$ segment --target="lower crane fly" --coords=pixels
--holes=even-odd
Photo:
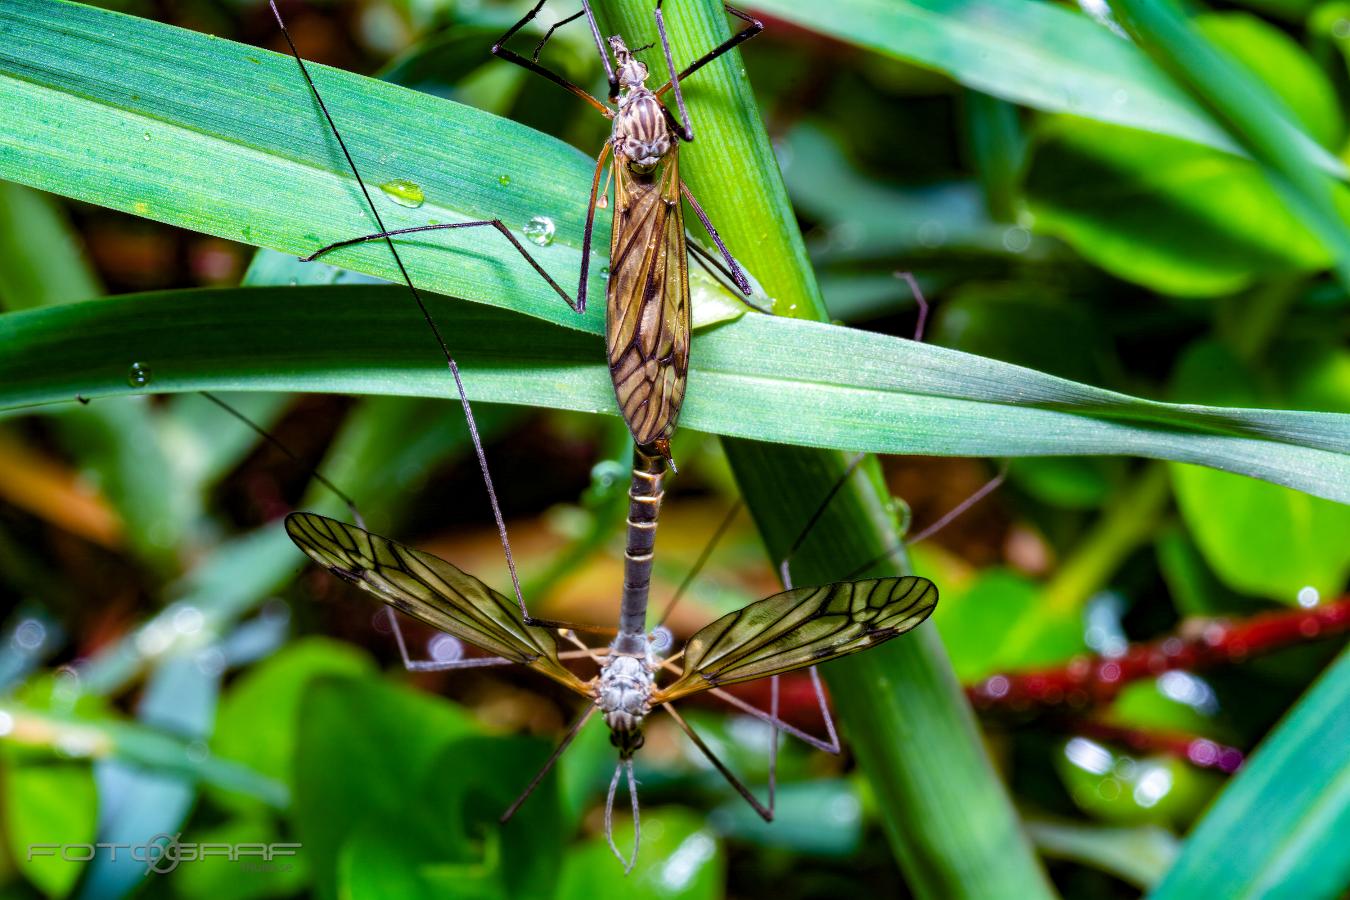
[[[640,839],[639,812],[632,758],[643,743],[643,721],[658,708],[668,712],[687,736],[767,822],[773,816],[725,766],[671,705],[677,700],[702,692],[808,667],[875,646],[914,628],[928,617],[939,600],[935,584],[917,576],[891,577],[790,589],[723,616],[696,632],[676,655],[660,660],[658,642],[645,628],[645,595],[640,612],[626,591],[617,635],[608,648],[589,649],[569,631],[527,624],[515,602],[449,562],[348,524],[313,513],[297,512],[286,517],[286,532],[302,551],[333,574],[376,596],[391,607],[494,656],[462,660],[459,665],[476,666],[514,663],[527,666],[587,699],[588,706],[523,793],[501,816],[505,823],[536,787],[593,714],[601,712],[619,756],[606,800],[605,831],[609,846],[628,872],[636,862]],[[612,823],[614,800],[621,778],[625,778],[631,801],[635,832],[632,854],[626,860],[613,840]],[[565,666],[563,659],[587,655],[600,666],[597,675],[585,681]],[[578,645],[581,651],[560,652],[559,635]],[[658,686],[658,676],[668,671],[674,679]],[[454,662],[437,664],[437,668],[458,667]]]

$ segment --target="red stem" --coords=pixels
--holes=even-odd
[[[1178,669],[1201,670],[1350,631],[1350,596],[1309,609],[1284,610],[1256,615],[1240,621],[1204,620],[1189,621],[1171,635],[1131,646],[1119,657],[1080,656],[1061,666],[1024,673],[995,674],[966,689],[971,700],[978,709],[1024,711],[1039,708],[1067,706],[1076,709],[1111,701],[1127,683]],[[820,725],[818,708],[810,680],[798,672],[781,679],[780,716],[796,726],[814,730]],[[767,679],[729,688],[743,699],[767,710],[769,700]],[[1181,756],[1195,760],[1191,753],[1181,752]]]
[[[1038,706],[1066,706],[1078,708],[1110,701],[1130,682],[1178,669],[1194,671],[1232,662],[1315,639],[1333,636],[1350,630],[1350,596],[1313,608],[1265,613],[1240,621],[1209,620],[1186,623],[1174,634],[1150,642],[1132,645],[1120,656],[1080,656],[1059,667],[1023,673],[993,675],[966,689],[969,697],[978,709],[1009,709],[1018,712]]]

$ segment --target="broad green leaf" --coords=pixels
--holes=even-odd
[[[848,0],[827,4],[798,3],[793,0],[756,0],[755,8],[812,30],[943,73],[966,86],[1015,103],[1165,135],[1233,153],[1242,152],[1217,122],[1133,45],[1086,17],[1049,3],[1029,3],[1022,0]],[[1330,154],[1288,125],[1306,164],[1342,176],[1345,169]]]
[[[1172,467],[1172,479],[1178,503],[1190,534],[1216,574],[1231,589],[1296,605],[1300,590],[1308,585],[1330,598],[1341,590],[1350,571],[1350,507],[1273,485],[1209,469],[1180,465]],[[1257,404],[1266,399],[1256,389],[1254,375],[1221,346],[1214,344],[1197,344],[1182,358],[1174,377],[1173,395],[1188,400]],[[1323,370],[1336,368],[1338,357],[1343,365],[1346,354],[1308,354],[1324,361]],[[1316,380],[1319,370],[1310,367],[1302,373],[1304,380]],[[1339,409],[1350,410],[1350,394],[1341,394]]]
[[[0,120],[0,177],[156,220],[294,255],[308,255],[326,244],[374,231],[366,204],[293,59],[264,50],[59,0],[18,0],[0,8],[0,27],[9,48],[0,54],[0,106],[11,113]],[[479,110],[315,64],[311,70],[351,149],[388,228],[500,218],[571,296],[575,291],[592,163],[574,149],[551,137]],[[498,231],[489,227],[417,235],[403,243],[402,257],[414,282],[426,289],[523,310],[566,326],[600,332],[603,303],[578,318]],[[324,261],[389,279],[400,277],[386,246],[375,242],[331,253]],[[726,291],[707,278],[692,297],[701,322],[743,312],[715,301]],[[546,247],[529,241],[524,227],[536,218],[549,219],[556,233]],[[379,186],[410,182],[425,199],[413,209]],[[604,296],[603,257],[591,265],[591,297]]]
[[[369,674],[372,670],[370,660],[348,645],[315,636],[294,642],[233,682],[219,705],[212,742],[215,752],[222,758],[236,761],[289,786],[294,787],[294,755],[301,700],[313,680],[322,677]]]
[[[1036,231],[1061,237],[1086,259],[1121,278],[1179,296],[1205,296],[1233,291],[1266,274],[1315,270],[1326,266],[1330,258],[1317,240],[1254,163],[1167,137],[1066,118],[1045,123],[1025,188]]]
[[[1214,110],[1223,123],[1262,166],[1271,184],[1280,192],[1292,209],[1330,252],[1341,286],[1350,286],[1350,230],[1347,226],[1345,186],[1311,161],[1320,150],[1294,122],[1294,116],[1272,88],[1203,34],[1183,12],[1175,0],[1110,0],[1111,4],[1146,50],[1176,73],[1193,95]]]
[[[641,851],[634,871],[625,878],[621,866],[602,837],[593,838],[569,853],[559,877],[557,891],[558,900],[588,900],[600,894],[608,898],[633,898],[637,900],[713,900],[723,895],[725,859],[721,843],[697,815],[678,809],[644,810],[641,825]],[[623,813],[616,813],[614,839],[621,851],[628,853],[632,846],[633,830]]]
[[[1338,99],[1330,81],[1308,54],[1285,32],[1255,16],[1239,13],[1217,13],[1198,16],[1195,20],[1196,27],[1208,38],[1233,56],[1274,91],[1295,115],[1302,128],[1323,146],[1335,147],[1343,135],[1344,123]]]
[[[442,818],[427,804],[409,802],[423,791],[438,759],[453,741],[474,734],[476,727],[466,713],[442,700],[368,678],[322,678],[312,681],[302,698],[293,769],[296,779],[294,823],[314,874],[316,894],[331,899],[340,896],[340,863],[348,841],[363,834],[382,832],[405,836],[411,848],[438,848],[449,862],[467,850],[462,823],[452,817]]]
[[[1180,857],[1153,896],[1159,900],[1198,897],[1255,898],[1282,895],[1306,898],[1341,897],[1350,878],[1350,857],[1344,836],[1350,832],[1350,715],[1350,650],[1345,650],[1262,743],[1212,805],[1183,846]]]
[[[82,253],[68,223],[50,197],[15,184],[0,183],[0,309],[19,309],[94,298],[101,290]],[[41,252],[34,253],[31,248],[41,248]]]
[[[5,788],[0,798],[3,809],[5,837],[11,859],[24,878],[48,897],[65,897],[72,889],[86,867],[81,861],[62,858],[61,848],[55,848],[52,855],[31,852],[32,845],[92,843],[96,837],[98,802],[93,773],[87,761],[50,759],[15,747],[5,747],[0,755],[0,772]]]
[[[1179,758],[1170,756],[1136,757],[1126,753],[1118,753],[1095,741],[1082,737],[1069,738],[1053,762],[1073,800],[1085,811],[1096,817],[1118,824],[1164,823],[1184,827],[1197,815],[1221,783],[1221,778],[1214,773],[1198,769]]]
[[[0,175],[121,210],[301,256],[329,241],[372,230],[363,202],[292,58],[139,19],[52,0],[25,0],[5,7],[0,19],[8,37],[26,51],[0,61],[0,96],[8,109],[29,114],[6,116]],[[577,254],[561,248],[580,245],[580,226],[568,188],[586,179],[584,159],[561,142],[476,110],[316,65],[312,70],[356,154],[389,227],[499,217],[519,232],[534,214],[551,217],[560,231],[554,247],[537,249],[545,267],[577,272]],[[440,284],[425,271],[426,254],[412,251],[405,258],[417,282],[463,296],[480,297],[487,286],[526,305],[567,307],[533,292],[544,284],[506,259],[515,252],[491,229],[467,229],[444,242],[457,248],[450,282]],[[414,211],[395,202],[377,186],[402,179],[417,182],[427,201]],[[388,261],[388,250],[373,246],[357,252]],[[99,177],[78,172],[107,166]],[[89,166],[90,154],[98,156],[105,166]],[[396,275],[389,262],[376,274]]]
[[[256,900],[297,895],[303,891],[308,882],[308,868],[303,848],[280,848],[271,861],[243,855],[234,860],[221,856],[209,856],[180,866],[173,874],[173,894],[184,900]],[[276,843],[294,843],[291,838],[280,832],[276,823],[268,814],[234,818],[205,827],[194,826],[183,838],[201,844],[257,845]]]
[[[718,327],[695,339],[683,425],[708,432],[803,445],[883,452],[989,456],[1129,454],[1205,464],[1259,477],[1332,499],[1350,500],[1350,415],[1172,405],[1130,397],[935,346],[845,328],[757,314]],[[0,408],[134,392],[126,383],[127,365],[140,360],[156,372],[147,390],[166,391],[251,387],[266,390],[373,392],[447,397],[454,389],[433,349],[406,338],[421,320],[398,287],[350,287],[206,291],[147,295],[19,313],[0,318]],[[471,399],[602,412],[613,409],[612,390],[597,339],[490,307],[432,299],[433,313],[455,340]]]
[[[946,591],[934,614],[934,620],[950,653],[957,676],[963,683],[973,683],[997,672],[1041,667],[1065,661],[1085,649],[1080,611],[1075,609],[1065,612],[1048,608],[1040,600],[1040,591],[1035,582],[1014,572],[996,568],[981,573],[974,583],[962,590]]]
[[[404,805],[418,807],[398,828],[385,819],[361,815],[342,848],[338,863],[339,895],[346,900],[388,900],[434,896],[478,899],[550,896],[558,880],[566,834],[558,825],[557,778],[547,779],[505,827],[497,821],[533,773],[542,765],[550,749],[545,741],[505,738],[468,737],[450,742],[432,765],[418,776],[411,772],[398,773],[406,785]]]

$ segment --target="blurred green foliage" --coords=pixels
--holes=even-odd
[[[565,699],[519,674],[406,677],[369,603],[303,567],[276,518],[294,506],[343,515],[342,502],[308,477],[315,464],[357,501],[373,529],[421,541],[499,585],[506,581],[457,404],[397,394],[391,377],[353,402],[240,392],[227,399],[300,455],[297,464],[201,396],[125,397],[4,413],[0,431],[0,785],[0,881],[6,896],[195,898],[501,896],[803,897],[933,892],[924,870],[977,851],[988,808],[954,811],[967,827],[892,846],[881,835],[931,825],[877,800],[891,775],[784,744],[777,822],[764,826],[671,730],[654,727],[640,764],[644,809],[639,867],[625,880],[598,828],[614,753],[594,721],[509,826],[496,823],[574,712]],[[945,357],[949,373],[1010,394],[1057,375],[1094,423],[1125,415],[1083,385],[1128,394],[1135,435],[1170,435],[1180,418],[1131,398],[1226,407],[1250,441],[1249,472],[1296,444],[1338,462],[1322,468],[1291,452],[1279,463],[1322,496],[1342,496],[1350,407],[1345,180],[1350,3],[1265,0],[1217,9],[1125,0],[1092,17],[1068,4],[1019,0],[846,0],[830,5],[760,0],[769,31],[745,48],[744,67],[769,132],[831,317],[866,330],[834,364],[876,391],[892,390],[861,356],[877,336],[909,336],[916,306],[894,269],[912,271],[935,307],[928,340],[983,359]],[[1338,897],[1350,883],[1346,654],[1311,631],[1302,645],[1216,669],[1137,681],[1103,709],[1002,710],[984,720],[990,751],[1057,891],[1067,896],[1262,896]],[[966,685],[1182,632],[1192,616],[1241,617],[1341,600],[1350,570],[1350,517],[1344,505],[1270,482],[1183,463],[1052,455],[1011,460],[1007,487],[914,552],[914,566],[943,586],[936,627],[956,675]],[[444,154],[445,169],[425,176],[431,202],[408,222],[441,215],[547,212],[559,220],[556,244],[540,251],[551,272],[575,272],[581,224],[573,182],[602,141],[608,124],[583,105],[485,53],[523,4],[370,0],[285,6],[305,55],[516,120],[445,113],[476,132],[481,155],[455,154],[459,134],[404,133],[422,109],[351,80],[329,98],[353,145]],[[175,294],[118,299],[123,308],[228,309],[231,294],[182,288],[308,284],[321,293],[369,277],[170,228],[0,181],[0,345],[17,359],[19,326],[61,304],[162,287]],[[626,447],[613,418],[477,405],[531,602],[600,622],[612,617]],[[300,253],[316,208],[361,230],[362,209],[316,120],[301,127],[265,98],[239,97],[235,108],[206,111],[269,146],[278,133],[310,156],[253,160],[179,184],[164,170],[176,204],[141,213]],[[128,115],[125,131],[65,133],[61,151],[0,140],[0,170],[19,181],[85,197],[60,167],[85,167],[107,207],[139,211],[120,181],[146,174],[88,165],[92,144],[211,149],[216,134],[180,135]],[[659,590],[674,591],[736,488],[727,462],[709,437],[684,431],[662,531]],[[434,287],[575,327],[555,298],[521,276],[498,247],[470,242],[473,253],[419,258]],[[160,833],[192,842],[299,842],[298,854],[257,865],[214,858],[146,878],[144,862],[100,853],[89,863],[30,854],[33,843],[145,842]],[[41,108],[39,85],[74,78],[66,102],[125,94],[140,72],[106,71],[96,54],[64,65],[59,44],[0,48],[5,97]],[[989,405],[945,423],[920,392],[909,428],[946,447],[1069,448],[1069,435]],[[994,470],[985,464],[892,458],[883,469],[898,501],[884,521],[934,522]],[[773,588],[744,518],[693,589],[682,631]],[[1,389],[21,394],[89,356],[137,360],[127,332],[102,331],[110,304],[69,311],[85,344],[38,354]],[[265,6],[192,2],[174,5],[173,24],[281,50]],[[763,793],[767,734],[754,720],[692,709],[698,729]],[[1142,738],[1180,735],[1256,752],[1232,778],[1168,751],[1091,736],[1104,723]],[[566,76],[603,91],[584,27],[559,31],[543,57]],[[148,37],[129,57],[211,87],[211,54],[169,57]],[[251,388],[246,347],[197,360],[216,388]],[[785,283],[797,259],[773,241],[744,249],[764,283]],[[75,8],[24,0],[0,15],[24,27]],[[413,322],[403,367],[445,378]],[[902,771],[943,773],[947,736],[914,735],[932,751]],[[225,207],[271,206],[278,225],[236,228]],[[707,330],[696,348],[731,347],[753,374],[733,324]],[[482,369],[519,394],[519,361],[490,357]],[[1175,446],[1201,449],[1215,419],[1187,422]],[[342,319],[313,316],[313,344],[339,342]],[[818,506],[804,483],[778,486],[786,509]],[[126,109],[161,100],[187,120],[201,111],[173,96],[123,98]],[[164,343],[189,343],[212,324],[172,322]],[[3,135],[61,126],[56,115],[0,124]],[[727,118],[689,85],[694,121]],[[543,322],[498,318],[501,333],[542,334]],[[161,6],[126,0],[104,6],[153,20]],[[278,77],[271,94],[304,99],[303,83]],[[343,105],[369,104],[386,117],[353,121]],[[126,34],[157,35],[153,23],[119,19]],[[1262,409],[1330,414],[1261,420]],[[1037,370],[1010,382],[1001,361]],[[388,274],[375,251],[354,264]],[[865,433],[863,416],[829,427]],[[809,700],[791,707],[817,729]]]

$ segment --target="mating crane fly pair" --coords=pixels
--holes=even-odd
[[[619,754],[605,806],[606,838],[628,871],[636,861],[640,831],[632,756],[642,745],[643,722],[657,708],[667,711],[704,754],[766,821],[772,819],[772,779],[767,808],[724,766],[670,704],[695,693],[711,691],[769,722],[776,729],[806,736],[777,719],[776,701],[766,715],[721,692],[723,686],[777,675],[857,652],[911,630],[930,614],[938,598],[933,583],[910,575],[787,590],[723,616],[693,634],[680,653],[663,660],[646,622],[655,527],[671,438],[685,393],[690,335],[688,252],[751,294],[749,283],[678,172],[678,142],[694,140],[679,82],[761,30],[760,22],[728,6],[728,12],[750,25],[682,70],[675,69],[659,0],[653,12],[659,43],[672,78],[656,90],[647,88],[648,68],[618,35],[604,41],[587,0],[580,11],[553,28],[585,16],[602,59],[615,109],[538,63],[539,48],[527,59],[504,45],[541,11],[542,0],[491,48],[494,54],[543,76],[588,102],[613,121],[612,135],[597,159],[585,229],[579,287],[573,301],[498,219],[388,230],[273,2],[278,23],[363,192],[379,232],[330,244],[308,258],[362,242],[384,240],[440,345],[459,391],[517,595],[512,600],[446,561],[359,528],[314,514],[294,513],[285,520],[289,536],[314,561],[399,611],[493,655],[449,662],[410,661],[395,621],[399,644],[409,668],[442,669],[513,663],[527,666],[586,698],[588,705],[544,766],[503,816],[503,822],[514,813],[593,714],[601,712]],[[607,353],[616,396],[635,443],[623,593],[615,639],[606,649],[589,648],[566,626],[533,619],[525,606],[488,469],[457,366],[405,269],[392,237],[418,232],[467,227],[495,227],[573,309],[584,312],[594,213],[608,156],[615,194],[606,318]],[[626,860],[612,839],[612,810],[620,778],[626,775],[635,826],[633,853]],[[726,266],[685,238],[681,200],[687,200],[717,246]],[[597,675],[585,681],[564,664],[584,656],[599,665]],[[669,91],[675,96],[678,119],[660,99]],[[559,651],[558,636],[579,648]],[[666,671],[674,680],[657,684]]]

